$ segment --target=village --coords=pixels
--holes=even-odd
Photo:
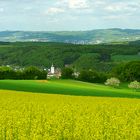
[[[40,78],[43,79],[60,79],[62,75],[62,70],[65,68],[72,69],[73,77],[77,78],[79,75],[81,73],[75,70],[73,70],[69,65],[65,65],[64,68],[59,68],[57,67],[52,63],[51,67],[49,68],[43,66],[43,67],[30,66],[26,67],[20,66],[6,65],[2,65],[1,67],[1,71],[6,71],[4,72],[9,71],[11,74],[12,72],[19,73],[21,74],[18,74],[20,80],[21,79],[25,79],[27,78],[22,78],[22,74],[25,73],[27,74],[25,75],[33,75],[33,77],[31,78],[28,79],[38,79],[38,78],[40,79],[37,75],[41,75],[40,74],[36,74],[36,71],[39,71],[44,75],[43,78]],[[14,75],[15,78],[17,78],[17,73],[15,77]],[[46,74],[46,75],[43,74],[47,73]],[[0,79],[4,79],[2,78],[0,78]],[[34,76],[35,75],[37,76]]]

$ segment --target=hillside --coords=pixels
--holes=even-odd
[[[61,43],[57,43],[35,42],[19,42],[11,43],[5,42],[7,43],[1,42],[0,45],[0,65],[4,65],[23,66],[27,66],[32,65],[40,67],[50,67],[52,63],[54,63],[56,67],[60,67],[61,68],[65,66],[66,65],[70,65],[80,70],[81,69],[90,69],[94,68],[101,71],[107,71],[111,69],[114,66],[120,63],[121,62],[126,62],[131,61],[140,60],[140,54],[139,56],[140,49],[140,45],[139,41],[135,41],[137,42],[132,42],[121,44],[111,44],[89,45],[78,45]]]
[[[0,65],[4,65],[23,66],[28,66],[32,65],[40,67],[50,67],[53,62],[56,66],[54,67],[58,67],[62,68],[66,65],[70,65],[79,70],[84,69],[92,69],[92,68],[96,69],[100,71],[107,71],[111,69],[114,66],[120,63],[121,62],[126,62],[131,61],[140,60],[140,44],[139,40],[134,42],[127,42],[123,44],[109,44],[87,45],[81,45],[62,43],[57,43],[35,42],[15,42],[11,43],[7,42],[1,42],[0,45]]]
[[[112,97],[131,98],[140,98],[140,92],[136,92],[130,89],[129,90],[126,83],[126,85],[122,84],[119,89],[108,87],[104,85],[99,84],[95,84],[77,81],[71,80],[52,80],[48,81],[44,80],[40,81],[38,80],[34,81],[28,80],[17,80],[19,81],[13,80],[1,80],[0,83],[0,89],[10,90],[23,91],[30,92],[34,92],[52,94],[70,95],[79,96],[91,96],[108,97]]]
[[[88,31],[66,31],[48,32],[42,31],[38,32],[34,31],[4,31],[0,32],[0,41],[6,41],[10,42],[17,41],[29,41],[54,42],[75,43],[73,44],[93,44],[108,43],[113,42],[128,41],[132,41],[139,40],[140,38],[140,30],[128,29],[123,29],[116,28],[112,29],[100,29]]]

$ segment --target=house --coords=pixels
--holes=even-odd
[[[56,78],[58,78],[58,80],[61,76],[61,69],[57,68],[55,68],[53,64],[52,64],[51,68],[48,70],[47,79]]]

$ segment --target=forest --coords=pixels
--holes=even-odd
[[[88,69],[94,69],[98,71],[102,71],[107,72],[111,70],[115,66],[116,66],[121,63],[126,63],[130,61],[135,61],[140,60],[140,41],[133,41],[135,42],[113,43],[109,44],[87,45],[80,45],[63,43],[34,42],[0,42],[0,65],[2,65],[6,66],[6,65],[23,67],[30,66],[36,66],[40,68],[49,68],[53,62],[54,66],[55,64],[55,67],[62,68],[66,65],[68,65],[79,71],[79,70]]]

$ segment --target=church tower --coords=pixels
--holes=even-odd
[[[55,69],[52,63],[51,69],[51,73],[54,74],[55,73]]]

